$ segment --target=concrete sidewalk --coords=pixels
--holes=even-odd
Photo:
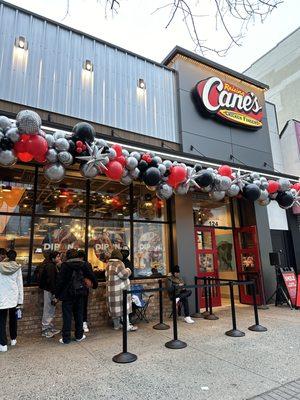
[[[19,338],[18,346],[0,355],[0,400],[67,399],[112,399],[116,400],[147,399],[187,399],[235,400],[252,398],[300,378],[300,311],[291,311],[285,307],[260,311],[261,324],[269,328],[268,332],[258,333],[248,331],[247,327],[253,324],[253,309],[246,307],[237,307],[238,328],[246,332],[246,336],[241,338],[231,338],[224,335],[225,331],[231,328],[230,312],[229,308],[217,309],[216,314],[221,318],[217,321],[197,320],[193,326],[179,321],[179,338],[187,342],[188,347],[180,350],[168,350],[163,344],[171,338],[172,331],[157,331],[152,329],[152,324],[140,324],[140,330],[129,334],[128,350],[136,354],[139,358],[135,363],[123,365],[112,363],[112,356],[121,351],[121,333],[108,329],[92,332],[86,341],[67,345],[58,345],[58,339],[26,338]],[[262,395],[260,399],[271,399]]]

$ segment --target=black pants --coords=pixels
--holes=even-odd
[[[182,292],[177,296],[175,297],[179,297],[179,298],[184,310],[184,315],[185,317],[190,316],[189,307],[188,297],[191,295],[192,291],[190,290],[186,290]]]
[[[75,339],[81,339],[83,335],[83,306],[84,296],[80,295],[75,297],[71,300],[62,301],[63,326],[62,331],[62,336],[64,343],[68,343],[71,341],[71,337],[72,315],[73,315],[75,323]]]
[[[15,340],[17,337],[17,323],[16,312],[16,308],[11,308],[9,309],[0,309],[0,345],[4,346],[7,345],[6,325],[7,319],[7,315],[9,312],[9,328],[10,336],[11,340]]]
[[[87,317],[88,309],[88,302],[89,292],[88,290],[86,295],[84,295],[83,300],[83,321],[86,322],[88,321]]]

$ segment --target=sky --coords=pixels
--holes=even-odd
[[[158,8],[169,3],[169,0],[121,0],[118,14],[105,13],[105,0],[69,0],[70,4],[69,15],[66,16],[67,4],[68,0],[11,0],[9,2],[69,26],[156,61],[161,62],[174,46],[178,45],[194,52],[194,44],[191,40],[184,24],[178,16],[169,28],[165,29],[169,16],[170,10],[166,8],[153,12]],[[260,20],[250,24],[240,47],[232,47],[224,58],[214,53],[206,54],[206,57],[241,73],[256,60],[272,48],[280,41],[300,26],[299,11],[299,0],[284,0],[261,25]],[[194,0],[189,1],[197,6],[201,2],[201,16],[196,20],[199,33],[205,39],[207,46],[220,49],[225,47],[226,39],[224,32],[219,27],[216,31],[215,19],[211,11],[213,0]],[[232,19],[229,23],[233,32],[238,29],[237,22]]]

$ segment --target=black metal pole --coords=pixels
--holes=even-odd
[[[137,356],[134,354],[128,352],[127,349],[127,319],[127,297],[128,293],[127,290],[123,290],[123,341],[122,345],[124,350],[120,353],[114,356],[112,360],[117,363],[129,363],[133,362],[137,360]]]
[[[197,285],[195,288],[195,314],[194,312],[191,316],[194,318],[203,318],[205,317],[201,314],[199,304],[199,293]],[[198,283],[198,276],[197,278],[195,275],[194,280],[195,285],[199,284]]]
[[[202,314],[204,318],[205,317],[209,315],[208,306],[208,292],[206,284],[207,286],[207,279],[205,276],[203,279],[204,286],[204,290],[205,306],[205,310]]]
[[[212,304],[212,293],[211,280],[209,277],[207,281],[208,283],[208,298],[209,314],[205,316],[204,315],[204,319],[211,320],[218,320],[219,318],[213,313]]]
[[[152,327],[154,328],[152,329],[161,330],[166,330],[170,328],[170,326],[164,323],[163,320],[163,297],[162,284],[162,280],[160,279],[159,278],[158,282],[160,290],[159,293],[159,306],[160,322]]]
[[[254,310],[255,324],[249,327],[248,329],[252,331],[259,332],[263,332],[267,331],[267,328],[259,324],[258,310],[257,306],[256,295],[256,287],[254,279],[250,287],[252,290],[253,304]]]
[[[173,286],[172,293],[172,302],[173,322],[173,340],[170,341],[165,343],[165,347],[172,349],[179,349],[187,347],[187,343],[184,342],[178,339],[177,320],[177,316],[176,297],[176,288],[177,287]]]
[[[228,285],[229,285],[230,293],[231,307],[232,325],[232,329],[226,332],[225,331],[225,335],[233,337],[241,337],[245,336],[245,333],[237,329],[236,321],[235,302],[234,297],[233,282],[229,282]]]

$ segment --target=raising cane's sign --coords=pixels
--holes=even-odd
[[[239,126],[251,129],[258,129],[262,127],[262,116],[263,118],[262,108],[256,95],[252,92],[246,92],[230,83],[225,82],[218,77],[214,76],[199,82],[196,86],[194,92],[194,96],[197,102],[205,112]]]

